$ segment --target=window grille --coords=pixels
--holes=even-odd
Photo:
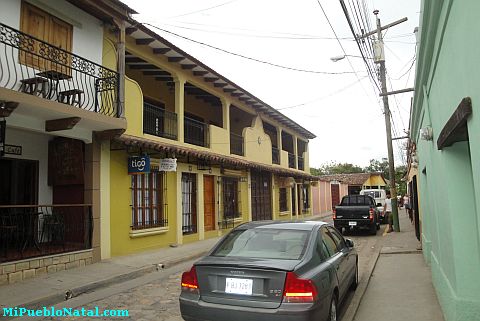
[[[279,191],[279,202],[280,212],[283,212],[288,211],[287,194],[287,189],[285,188],[280,188]]]
[[[228,228],[234,226],[234,219],[241,217],[241,201],[239,183],[239,179],[234,177],[222,177],[222,191],[223,213],[223,217],[219,224],[221,228]]]
[[[197,210],[196,189],[197,185],[196,178],[196,174],[190,173],[182,173],[182,181],[181,185],[182,199],[182,230],[183,234],[193,234],[197,232]]]
[[[131,175],[131,183],[132,203],[131,207],[132,211],[132,224],[131,228],[135,230],[142,229],[168,226],[168,221],[166,197],[166,176],[165,172],[152,172],[148,174]]]

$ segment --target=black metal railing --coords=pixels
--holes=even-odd
[[[303,170],[305,169],[304,164],[304,158],[300,156],[297,157],[298,164],[298,166],[297,164],[299,170]]]
[[[121,109],[118,98],[119,86],[119,74],[114,71],[60,48],[10,27],[0,22],[0,87],[2,87],[53,100],[86,110],[118,118],[121,114]]]
[[[295,155],[291,153],[288,153],[288,164],[289,168],[296,168],[295,163]]]
[[[209,147],[209,129],[208,125],[200,121],[184,116],[184,140],[186,143],[193,144],[199,146],[205,147]]]
[[[272,147],[272,163],[275,164],[280,164],[280,153],[278,148],[274,147]]]
[[[230,153],[233,154],[237,155],[244,156],[244,140],[242,135],[239,135],[231,132],[230,135]]]
[[[175,140],[177,139],[177,114],[172,112],[167,111],[162,108],[146,102],[144,102],[143,123],[143,129],[144,133],[167,138]]]
[[[92,207],[86,204],[64,204],[60,205],[0,205],[0,262],[7,262],[36,257],[89,249],[92,247],[92,234],[93,230]]]

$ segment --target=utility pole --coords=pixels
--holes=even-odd
[[[378,38],[375,47],[376,52],[375,55],[375,62],[379,64],[380,68],[379,73],[380,71],[381,92],[380,96],[383,98],[385,122],[389,165],[389,175],[391,200],[394,231],[399,232],[400,230],[397,203],[397,194],[395,176],[395,170],[391,130],[391,115],[389,107],[386,79],[386,74],[383,39],[382,30],[394,26],[407,20],[407,18],[404,18],[389,24],[382,28],[380,20],[378,17],[379,10],[374,11],[376,18],[377,29],[366,34],[363,37],[372,35],[376,33]]]

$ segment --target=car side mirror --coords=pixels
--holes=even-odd
[[[354,247],[354,242],[350,239],[346,238],[348,239],[345,239],[345,240],[347,247],[352,248]]]

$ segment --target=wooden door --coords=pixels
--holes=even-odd
[[[262,220],[272,220],[271,191],[271,174],[267,172],[252,171],[251,177],[251,181],[252,219],[253,221]]]
[[[338,184],[331,184],[331,190],[332,208],[340,203],[340,199],[339,186]]]
[[[204,178],[204,225],[205,231],[210,231],[215,229],[215,191],[214,176],[205,175]]]

